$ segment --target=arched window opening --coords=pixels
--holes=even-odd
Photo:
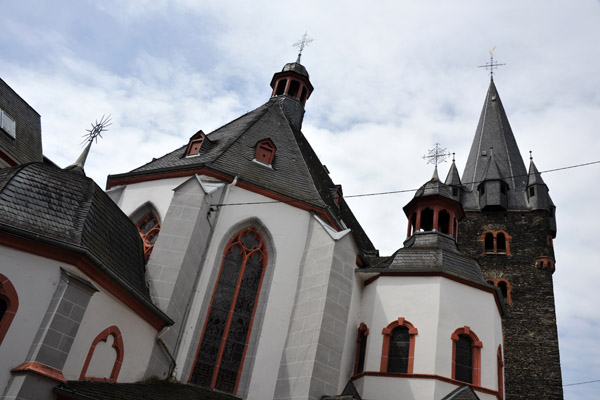
[[[529,188],[529,195],[530,197],[534,197],[535,195],[535,189],[533,186]]]
[[[425,231],[429,231],[433,230],[433,218],[434,214],[433,210],[429,208],[425,208],[425,209],[421,211],[421,228]]]
[[[468,383],[472,383],[473,356],[472,351],[472,341],[467,335],[459,335],[459,339],[456,343],[456,347],[455,362],[456,366],[454,379]]]
[[[366,325],[367,324],[361,323],[358,329],[357,337],[357,341],[355,361],[354,370],[354,374],[358,374],[363,372],[364,368],[366,353],[367,341],[367,337],[369,333],[369,330]]]
[[[440,232],[447,234],[449,233],[450,225],[450,214],[444,209],[439,212],[438,223]]]
[[[278,83],[276,88],[275,95],[280,96],[278,95],[283,95],[284,93],[287,81],[286,79],[280,79]]]
[[[239,232],[230,240],[225,249],[219,274],[198,348],[195,362],[190,378],[190,382],[234,394],[237,390],[261,285],[267,263],[267,250],[263,238],[255,228],[249,227]]]
[[[417,217],[416,213],[413,213],[410,220],[411,228],[411,230],[410,234],[413,235],[416,229],[416,223]]]
[[[479,386],[481,379],[481,352],[482,344],[475,333],[471,331],[467,325],[454,331],[451,336],[453,344],[452,355],[452,379],[453,379]]]
[[[494,252],[494,238],[492,233],[488,232],[485,236],[485,252]]]
[[[307,96],[307,91],[306,87],[303,87],[301,94],[300,100],[303,104],[306,100]]]
[[[497,247],[497,252],[505,253],[506,251],[506,239],[505,235],[501,232],[499,232],[496,237]]]
[[[500,289],[505,302],[506,303],[508,303],[508,290],[507,283],[504,281],[498,281],[498,283],[497,285]]]
[[[157,216],[153,212],[149,212],[140,219],[136,224],[136,226],[141,237],[143,242],[145,260],[148,261],[151,254],[161,228],[159,220]]]
[[[381,372],[406,373],[413,373],[415,342],[415,337],[419,332],[412,324],[401,317],[396,321],[389,324],[382,332],[384,336],[382,352],[381,367]]]
[[[255,156],[255,160],[260,162],[266,165],[272,165],[274,158],[276,148],[273,142],[269,139],[265,139],[257,143]]]
[[[495,282],[492,280],[489,279],[485,281],[487,282],[487,283],[491,285],[495,286]]]
[[[290,86],[289,90],[288,92],[289,96],[296,97],[298,93],[300,85],[299,81],[296,80],[292,80]]]
[[[93,341],[88,352],[79,380],[105,381],[110,382],[116,382],[124,359],[124,347],[121,333],[118,327],[113,325],[102,331]],[[107,343],[112,340],[112,348],[116,352],[111,356],[115,359],[112,365],[108,365],[110,372],[103,375],[108,375],[108,377],[104,376],[87,376],[90,375],[95,375],[98,371],[89,372],[89,368],[93,357],[102,359],[103,354],[94,354],[99,352],[97,350],[102,341]]]
[[[391,372],[406,373],[408,370],[409,348],[410,344],[410,338],[407,327],[402,326],[394,328],[392,331],[388,356],[388,367],[387,372]]]
[[[19,302],[17,293],[12,283],[7,277],[0,273],[0,345],[3,341],[15,316],[18,309]]]

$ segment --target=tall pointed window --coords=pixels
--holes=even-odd
[[[154,245],[156,241],[161,227],[159,221],[157,217],[154,213],[150,211],[139,220],[136,224],[139,233],[142,239],[144,248],[144,255],[147,262],[153,249]]]
[[[361,323],[358,329],[357,337],[356,344],[357,342],[356,349],[354,370],[354,374],[358,374],[364,372],[364,367],[366,355],[367,339],[369,332],[369,330],[366,325],[367,324]]]
[[[221,267],[198,348],[195,363],[190,378],[190,382],[226,392],[235,394],[238,387],[255,311],[267,261],[267,250],[263,238],[255,228],[249,227],[237,233],[226,246]]]

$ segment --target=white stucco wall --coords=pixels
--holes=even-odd
[[[177,178],[172,178],[131,184],[126,186],[119,200],[118,205],[125,214],[129,216],[141,206],[148,202],[152,203],[159,214],[159,219],[163,220],[166,214],[173,195],[173,190],[190,177],[179,177]]]
[[[68,267],[67,271],[91,281],[99,291],[92,296],[64,367],[63,374],[67,380],[79,379],[84,363],[92,343],[97,336],[107,328],[114,325],[118,327],[122,336],[124,352],[123,364],[118,376],[118,382],[135,382],[142,379],[146,370],[157,332],[154,328],[119,300],[106,291],[99,285],[95,283],[74,267]],[[108,357],[100,357],[94,367],[99,371],[112,371],[112,359]],[[91,371],[85,375],[91,376]]]
[[[192,334],[197,323],[206,292],[215,289],[208,286],[211,274],[220,269],[223,247],[228,241],[242,226],[244,221],[251,221],[251,225],[256,226],[268,233],[269,249],[269,262],[268,267],[274,270],[264,318],[262,332],[259,341],[254,366],[261,366],[252,371],[248,399],[264,399],[273,397],[279,366],[291,315],[298,278],[299,269],[305,246],[309,221],[312,216],[307,212],[283,203],[272,203],[255,205],[223,207],[219,210],[219,215],[205,263],[193,301],[188,324],[185,329],[177,357],[179,365],[183,365],[186,358],[195,353],[198,343],[192,341]],[[231,185],[223,203],[236,203],[271,202],[272,199]],[[178,369],[178,378],[187,381],[188,376],[183,372],[190,372]]]
[[[10,377],[10,369],[15,367],[26,361],[27,355],[60,279],[60,263],[6,247],[0,245],[0,272],[10,280],[17,292],[19,304],[17,312],[0,347],[0,393],[3,391]]]
[[[451,378],[452,352],[451,334],[458,328],[468,325],[482,342],[481,357],[481,386],[493,390],[497,390],[497,348],[502,342],[501,318],[493,294],[441,277],[382,276],[364,288],[361,309],[361,319],[370,329],[366,354],[365,371],[380,371],[381,356],[383,341],[382,329],[399,317],[403,317],[419,330],[415,340],[414,367],[412,373],[434,375]],[[420,379],[390,378],[367,376],[361,379],[364,389],[363,398],[388,398],[383,396],[374,396],[374,392],[369,391],[371,387],[391,391],[406,390],[401,388],[407,385],[412,387],[405,393],[420,393],[416,398],[431,398],[432,394],[425,395],[423,390],[433,390],[434,383],[423,383]]]

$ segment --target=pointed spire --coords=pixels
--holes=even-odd
[[[100,121],[96,120],[91,129],[87,130],[88,133],[82,136],[85,138],[83,143],[87,142],[86,146],[77,160],[72,164],[63,169],[75,172],[85,175],[84,167],[92,144],[98,137],[102,137],[102,132],[109,130],[106,128],[112,124],[110,115],[107,116],[103,115]]]
[[[533,158],[530,154],[530,162],[528,176],[528,180],[527,185],[528,187],[536,184],[545,185],[545,183],[542,178],[542,177],[537,168],[533,160]]]
[[[432,181],[440,181],[439,179],[437,165],[435,165],[433,174],[431,180]]]
[[[92,144],[92,140],[91,142],[90,140],[76,161],[72,164],[64,168],[66,170],[78,173],[84,175],[85,175],[84,166]]]
[[[506,181],[512,190],[524,190],[526,185],[526,170],[514,136],[494,82],[491,80],[475,135],[462,177],[468,189],[472,190],[485,178],[491,156],[489,148],[493,148],[493,157],[499,173]]]
[[[453,160],[445,181],[445,184],[449,186],[460,187],[462,186],[459,173],[455,163],[454,154],[453,152]]]

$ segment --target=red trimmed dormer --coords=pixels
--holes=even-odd
[[[202,130],[200,130],[190,138],[186,151],[186,156],[192,156],[199,155],[206,136]]]
[[[281,72],[275,73],[273,77],[270,85],[273,89],[271,97],[282,96],[288,96],[297,99],[303,107],[310,96],[314,89],[310,82],[308,73],[305,67],[297,61],[295,62],[286,64],[283,68]]]

